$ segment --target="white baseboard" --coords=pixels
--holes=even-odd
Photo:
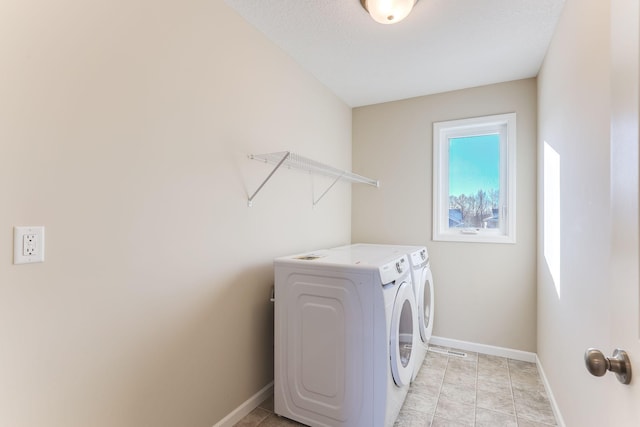
[[[431,337],[430,344],[447,347],[490,355],[498,356],[526,362],[535,363],[537,358],[535,353],[512,349],[483,344],[474,343],[470,342],[434,336]]]
[[[536,364],[542,381],[551,404],[552,409],[559,427],[567,427],[564,421],[548,381],[541,363],[539,359],[536,354]]]
[[[273,389],[274,383],[272,381],[255,394],[233,411],[213,426],[214,427],[231,427],[233,426],[257,407],[265,400],[273,394]]]

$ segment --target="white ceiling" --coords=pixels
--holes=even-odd
[[[229,5],[315,76],[350,106],[355,107],[536,76],[539,70],[565,0],[418,0],[411,14],[404,20],[391,26],[375,23],[360,5],[360,0],[225,0]]]

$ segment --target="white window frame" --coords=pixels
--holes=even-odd
[[[516,243],[516,113],[511,113],[433,123],[433,241],[439,241],[502,243]],[[496,133],[500,135],[500,226],[494,229],[482,228],[449,228],[449,139],[455,138]]]

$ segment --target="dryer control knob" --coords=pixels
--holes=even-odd
[[[397,261],[396,265],[396,269],[398,273],[402,273],[402,269],[399,261],[398,263]]]

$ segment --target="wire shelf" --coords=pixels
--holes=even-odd
[[[313,204],[316,205],[319,201],[339,180],[343,180],[353,183],[359,183],[379,187],[379,181],[359,175],[349,171],[339,169],[288,151],[253,155],[248,156],[252,159],[275,165],[275,167],[254,193],[247,201],[250,207],[254,198],[277,170],[282,166],[315,174],[334,178],[333,182]]]

